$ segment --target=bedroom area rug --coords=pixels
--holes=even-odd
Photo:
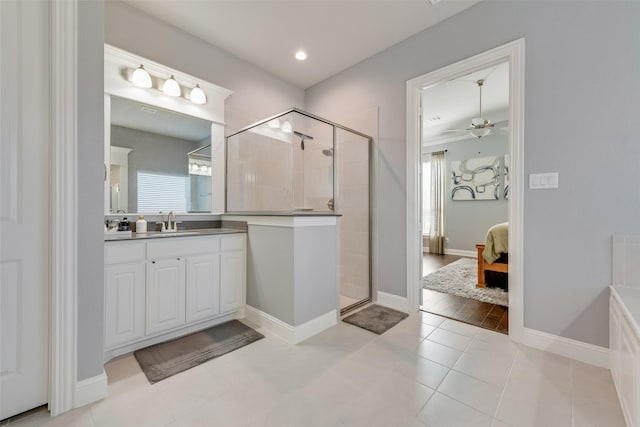
[[[424,277],[422,281],[423,288],[443,293],[472,299],[492,304],[504,306],[508,306],[508,292],[498,288],[479,288],[476,286],[477,282],[477,260],[470,258],[462,258],[447,265]]]
[[[150,383],[155,383],[207,361],[243,347],[263,338],[263,335],[237,320],[232,320],[195,333],[169,341],[157,344],[134,352],[135,357]]]
[[[407,313],[401,312],[387,307],[376,305],[374,304],[344,318],[343,321],[344,322],[354,325],[380,335],[399,323],[399,322],[408,317]]]

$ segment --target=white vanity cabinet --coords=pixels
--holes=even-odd
[[[135,241],[105,242],[105,346],[107,359],[136,349],[195,331],[242,315],[245,302],[246,264],[246,238],[244,234],[233,234],[154,238]]]
[[[220,311],[223,313],[235,310],[244,305],[244,286],[241,285],[246,282],[246,260],[243,234],[236,236],[232,236],[222,241],[221,265]]]
[[[135,341],[144,337],[145,333],[145,244],[137,242],[118,242],[106,245],[105,254],[105,348],[110,348]]]
[[[611,371],[625,418],[629,427],[640,427],[640,332],[624,301],[628,289],[612,290],[610,301],[610,339]],[[634,293],[640,293],[640,290],[633,290]]]
[[[180,257],[174,257],[169,259],[151,260],[147,265],[146,320],[146,333],[150,335],[175,328],[185,324],[185,259]]]
[[[221,281],[220,272],[220,257],[217,251],[213,253],[188,257],[187,262],[186,293],[186,322],[192,322],[211,317],[220,313],[220,285]]]

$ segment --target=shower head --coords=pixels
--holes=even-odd
[[[328,157],[332,157],[333,155],[333,148],[328,148],[330,149],[326,149],[322,150],[322,154]]]

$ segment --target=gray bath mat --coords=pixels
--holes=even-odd
[[[145,348],[134,352],[134,355],[150,383],[154,383],[191,368],[211,359],[215,358],[230,352],[263,338],[264,336],[251,328],[236,320],[232,320],[196,333]]]
[[[343,319],[343,321],[378,334],[382,334],[397,324],[402,320],[408,316],[408,314],[392,309],[374,304]]]

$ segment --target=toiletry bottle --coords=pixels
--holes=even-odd
[[[136,222],[136,233],[146,233],[147,231],[147,222],[144,218],[144,215],[140,215],[139,219]]]
[[[130,224],[126,217],[125,217],[119,222],[118,227],[118,231],[130,231]]]

